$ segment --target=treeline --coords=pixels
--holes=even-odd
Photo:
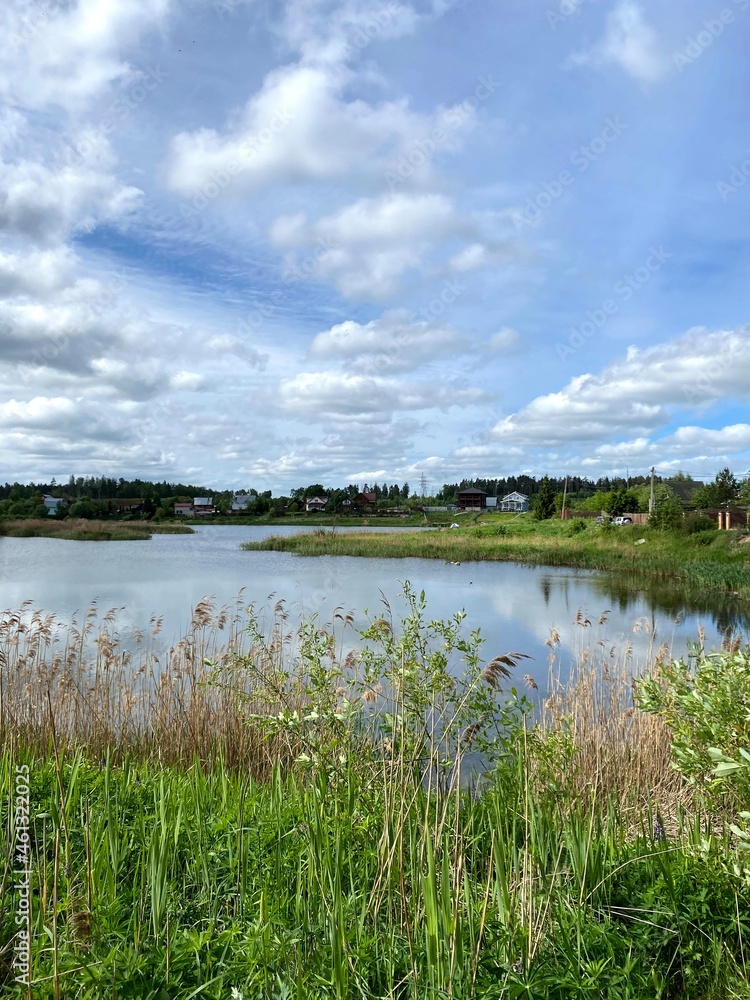
[[[175,503],[192,502],[197,497],[210,497],[219,516],[229,514],[237,491],[253,496],[246,508],[247,515],[281,515],[305,510],[305,499],[315,496],[328,498],[327,513],[353,513],[374,507],[381,511],[457,503],[460,490],[479,488],[489,496],[501,497],[516,491],[528,496],[535,515],[545,517],[564,505],[573,511],[604,511],[612,515],[650,509],[650,476],[585,478],[578,476],[537,478],[529,475],[467,479],[445,485],[431,496],[413,492],[408,482],[350,484],[340,487],[314,483],[292,489],[286,494],[275,494],[270,490],[219,490],[187,484],[107,477],[76,477],[71,475],[66,483],[7,483],[0,487],[0,518],[37,517],[48,516],[42,497],[47,494],[63,500],[56,515],[100,519],[130,519],[134,517],[156,520],[172,518]],[[750,476],[740,481],[725,467],[710,484],[693,483],[693,489],[679,493],[683,503],[703,511],[733,503],[750,503]],[[670,478],[654,477],[658,497],[674,496],[672,488],[692,482],[689,476],[679,472]],[[361,494],[369,494],[366,502]]]
[[[471,488],[477,488],[492,496],[503,496],[516,491],[532,498],[539,492],[543,481],[549,484],[553,492],[561,494],[565,491],[566,477],[543,477],[539,479],[526,475],[492,479],[464,479],[460,483],[444,484],[442,488],[436,495],[435,499],[442,503],[454,503],[460,491]],[[570,476],[567,480],[567,495],[571,500],[588,498],[598,493],[608,493],[619,487],[636,487],[649,482],[649,476],[634,476],[627,479],[615,477],[602,477],[594,481],[584,477]],[[661,481],[661,477],[657,477],[657,481]]]
[[[145,498],[163,499],[177,495],[190,498],[206,495],[207,488],[178,483],[144,481],[140,479],[128,480],[121,478],[117,479],[109,477],[76,477],[71,475],[66,483],[58,483],[54,477],[49,483],[39,483],[21,484],[17,482],[0,486],[0,500],[31,500],[45,494],[63,498],[71,502],[78,499],[99,500]]]

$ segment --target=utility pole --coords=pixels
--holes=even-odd
[[[649,514],[653,513],[655,502],[655,484],[654,479],[655,469],[653,466],[650,471],[651,473],[650,491],[649,508]]]
[[[563,499],[562,503],[561,520],[565,519],[566,498],[567,492],[568,478],[566,475],[565,479]]]

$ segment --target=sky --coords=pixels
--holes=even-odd
[[[283,492],[295,486],[426,480],[432,488],[465,478],[531,474],[599,476],[682,470],[707,479],[727,465],[739,476],[750,470],[750,61],[750,0],[642,0],[3,0],[0,20],[0,482],[109,475]]]

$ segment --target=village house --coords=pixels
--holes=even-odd
[[[356,509],[360,509],[364,507],[374,506],[377,502],[377,495],[373,492],[367,491],[369,492],[361,492],[356,495],[353,501],[353,507]]]
[[[42,496],[42,503],[47,509],[47,516],[55,516],[57,513],[60,506],[65,504],[65,500],[63,498],[55,497],[46,494]]]
[[[199,498],[195,497],[193,502],[194,516],[203,517],[212,516],[217,511],[213,503],[213,497]]]
[[[120,514],[128,513],[134,515],[140,514],[143,510],[144,498],[115,498],[112,502],[116,505]]]
[[[476,488],[468,488],[459,492],[457,500],[459,510],[463,510],[486,509],[487,494],[483,491]]]
[[[188,517],[206,517],[211,516],[216,513],[216,509],[213,503],[213,497],[196,498],[190,503],[186,502],[176,503],[174,507],[175,516]]]
[[[530,508],[529,501],[529,497],[519,492],[515,491],[503,497],[497,505],[498,509],[503,512],[512,512],[517,513],[528,512]]]
[[[325,510],[328,502],[328,497],[321,497],[315,496],[306,498],[305,503],[305,512],[321,512]]]
[[[239,493],[235,494],[231,505],[230,513],[236,515],[246,513],[248,508],[257,498],[257,493],[253,491],[249,493]]]

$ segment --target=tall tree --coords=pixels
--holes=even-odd
[[[535,515],[538,520],[550,519],[555,514],[555,490],[549,478],[545,475],[539,483],[539,488],[533,500],[533,510]]]

